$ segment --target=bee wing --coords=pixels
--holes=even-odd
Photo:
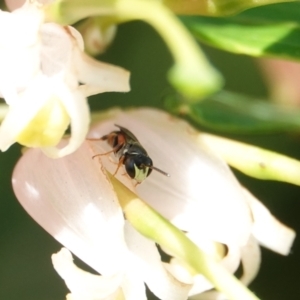
[[[119,125],[115,124],[114,125],[120,129],[122,133],[126,136],[127,142],[136,142],[140,144],[138,140],[134,134],[127,129]]]

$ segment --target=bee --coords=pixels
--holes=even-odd
[[[99,139],[107,142],[113,149],[107,153],[94,155],[93,158],[100,155],[105,155],[113,152],[117,156],[119,160],[117,168],[114,174],[115,175],[118,171],[122,164],[123,164],[128,175],[135,180],[138,184],[142,182],[151,174],[152,170],[154,170],[164,175],[169,177],[169,174],[153,166],[152,160],[146,151],[142,146],[136,137],[127,129],[121,126],[114,124],[120,129],[117,131],[113,131]]]

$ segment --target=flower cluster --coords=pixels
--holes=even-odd
[[[78,151],[58,161],[47,158],[38,150],[27,151],[16,167],[13,178],[15,192],[20,202],[34,219],[66,247],[101,274],[96,276],[79,270],[73,263],[71,253],[66,248],[52,257],[54,267],[65,281],[71,292],[70,299],[118,299],[116,295],[123,294],[126,299],[146,299],[144,282],[160,299],[182,299],[208,291],[213,286],[201,275],[193,275],[178,258],[172,258],[169,262],[163,263],[154,242],[147,239],[136,231],[123,217],[122,211],[118,203],[117,188],[113,186],[106,174],[105,168],[112,174],[117,167],[109,155],[100,156],[99,160],[91,159],[94,154],[107,152],[108,146],[106,142],[87,141]],[[132,180],[120,170],[116,175],[117,178],[180,229],[198,246],[212,255],[215,242],[223,249],[221,264],[232,274],[242,263],[243,269],[242,282],[249,284],[257,274],[260,263],[260,244],[284,255],[288,254],[295,235],[293,231],[277,221],[263,205],[237,182],[227,166],[202,139],[202,135],[196,131],[186,123],[178,120],[163,112],[150,109],[139,109],[126,112],[111,112],[108,118],[92,128],[89,134],[90,138],[99,138],[115,129],[114,124],[120,124],[134,132],[150,154],[156,166],[168,171],[172,177],[167,177],[155,171],[141,184],[136,187]],[[39,162],[40,168],[28,171],[29,167]]]
[[[83,52],[84,48],[81,35],[71,26],[63,26],[45,21],[43,6],[36,1],[27,1],[22,7],[12,12],[0,11],[1,28],[10,28],[6,31],[1,31],[0,57],[1,61],[0,82],[0,94],[5,100],[9,108],[0,128],[0,149],[5,152],[13,143],[17,142],[29,147],[41,147],[50,157],[60,157],[71,153],[81,145],[87,133],[90,119],[89,110],[86,97],[94,94],[112,91],[129,91],[129,73],[121,68],[102,63],[89,57]],[[61,149],[55,148],[69,126],[71,131],[71,138],[68,145]]]
[[[182,236],[187,237],[198,247],[232,275],[242,265],[243,274],[240,279],[247,286],[257,274],[260,263],[260,245],[284,255],[288,254],[295,236],[294,231],[277,221],[263,204],[240,185],[205,135],[198,132],[186,123],[158,110],[148,109],[139,109],[128,111],[111,111],[102,115],[102,121],[88,131],[90,119],[87,96],[110,91],[124,92],[129,90],[129,73],[121,68],[102,63],[84,54],[83,39],[77,30],[70,26],[64,26],[46,20],[44,1],[27,1],[22,7],[11,12],[0,11],[0,28],[10,28],[0,32],[0,94],[5,100],[8,110],[0,128],[0,150],[5,151],[16,141],[30,148],[22,157],[14,170],[13,185],[17,198],[30,215],[46,230],[65,247],[52,257],[54,267],[70,289],[69,300],[129,299],[146,299],[146,285],[161,300],[183,300],[189,297],[220,299],[214,288],[213,281],[200,272],[196,274],[182,257],[177,256],[165,244],[157,246],[153,237],[158,234],[167,241],[171,239],[165,226],[155,228],[154,233],[144,229],[145,224],[151,224],[154,219],[148,216],[135,214],[136,222],[132,223],[125,213],[132,206],[124,207],[121,202],[130,195],[138,200],[142,199],[159,213],[170,226],[176,227]],[[86,135],[91,139],[96,140],[116,129],[116,123],[134,132],[153,160],[156,167],[169,172],[170,178],[154,171],[142,184],[136,185],[121,166],[113,178],[117,166],[111,155],[101,155],[94,159],[95,155],[113,152],[106,141],[85,141]],[[210,93],[222,84],[219,76],[199,53],[196,43],[184,31],[185,43],[176,43],[175,56],[180,57],[180,62],[170,73],[171,82],[178,88],[194,79],[191,85],[184,85],[183,91],[193,98]],[[130,1],[136,6],[134,11],[128,10],[127,2],[120,0],[114,15],[117,19],[123,11],[125,19],[135,19],[141,14],[154,24],[157,15],[149,13],[148,8],[167,16],[172,25],[172,36],[183,31],[180,26],[159,2],[153,1]],[[76,267],[70,251],[96,270],[101,275],[93,275]],[[114,2],[105,4],[102,13],[113,11]],[[166,27],[156,26],[166,37],[171,36]],[[71,132],[70,139],[62,140],[63,136],[69,128]],[[162,261],[161,252],[168,255],[168,260]],[[256,299],[250,292],[248,299]],[[77,9],[75,13],[81,16],[81,10]],[[91,1],[90,8],[98,5]],[[199,79],[207,84],[198,85]],[[184,253],[187,258],[194,253]],[[202,72],[200,66],[208,67]],[[175,239],[175,243],[180,244],[180,239]],[[216,80],[211,84],[211,77]]]

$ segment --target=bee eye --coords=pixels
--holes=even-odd
[[[126,171],[130,177],[134,179],[135,177],[135,172],[136,174],[135,167],[135,162],[133,157],[129,157],[125,159],[124,163]]]

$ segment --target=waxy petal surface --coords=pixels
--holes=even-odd
[[[161,300],[178,300],[187,299],[188,293],[191,287],[190,285],[180,282],[167,271],[162,263],[160,255],[156,247],[154,242],[146,238],[139,233],[127,222],[125,225],[125,236],[128,247],[131,253],[131,265],[130,269],[135,275],[140,277],[147,285],[152,292]]]
[[[109,300],[109,299],[113,300],[118,292],[119,287],[122,281],[123,274],[117,274],[113,276],[106,276],[95,275],[85,271],[79,268],[75,265],[73,261],[72,254],[66,248],[62,248],[58,253],[52,255],[52,262],[55,269],[58,273],[64,280],[67,286],[71,292],[67,297],[67,299],[78,300],[96,300]]]
[[[126,248],[124,241],[123,232],[124,221],[122,212],[112,188],[110,184],[97,161],[92,159],[92,153],[87,143],[84,143],[82,147],[74,153],[63,158],[54,160],[47,157],[38,149],[29,149],[19,161],[13,173],[13,188],[18,199],[27,212],[45,229],[56,239],[94,269],[103,275],[112,275],[124,269],[124,255]]]
[[[101,137],[117,129],[114,124],[121,125],[129,130],[137,137],[152,159],[155,166],[169,173],[172,177],[167,177],[155,171],[141,184],[137,186],[137,194],[164,216],[170,220],[181,229],[187,231],[196,231],[200,236],[227,244],[236,244],[242,246],[246,244],[251,231],[252,221],[250,210],[243,191],[226,164],[220,159],[212,154],[204,143],[201,148],[195,141],[194,137],[197,133],[186,123],[172,117],[166,113],[152,109],[137,109],[132,111],[116,113],[114,117],[92,128],[90,132],[90,137]],[[116,167],[107,157],[101,156],[102,161],[111,173],[115,173]],[[97,143],[103,147],[107,146],[107,152],[111,149],[104,140]],[[117,176],[122,182],[128,181],[127,176],[122,176],[118,174]],[[124,168],[118,172],[123,175]],[[103,153],[103,150],[99,149],[99,153]]]

